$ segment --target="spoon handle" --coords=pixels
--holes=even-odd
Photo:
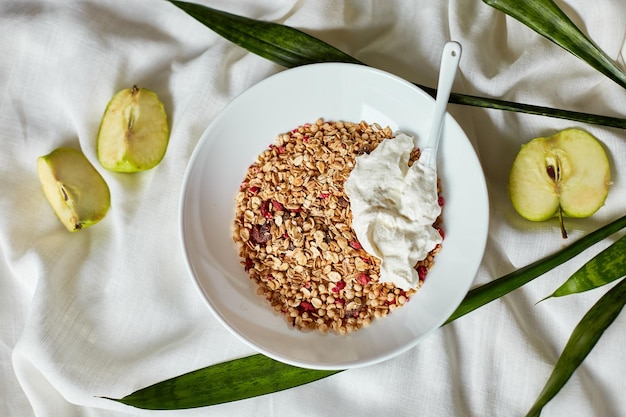
[[[426,159],[423,161],[427,166],[436,167],[437,152],[443,126],[443,122],[451,90],[459,63],[462,49],[459,43],[452,41],[445,44],[442,54],[434,112],[430,134],[426,146],[423,150],[422,155]]]

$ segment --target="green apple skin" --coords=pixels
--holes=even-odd
[[[37,161],[38,174],[44,194],[56,215],[64,226],[71,232],[78,231],[95,224],[104,218],[110,206],[110,191],[106,182],[81,151],[70,148],[59,148],[46,155],[39,157]]]
[[[578,129],[567,129],[548,137],[539,137],[522,146],[512,165],[508,185],[509,196],[516,211],[524,218],[534,221],[543,221],[558,216],[581,218],[590,216],[603,206],[609,191],[610,179],[610,164],[606,153],[600,142],[593,135]]]
[[[97,156],[103,167],[109,170],[119,172],[136,172],[151,169],[160,163],[165,154],[169,140],[169,129],[166,112],[156,93],[148,89],[135,86],[122,90],[116,93],[107,105],[99,129],[97,139]]]

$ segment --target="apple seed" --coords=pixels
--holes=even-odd
[[[64,186],[61,184],[59,184],[59,188],[62,194],[64,201],[68,201],[69,199],[69,197],[66,191]]]

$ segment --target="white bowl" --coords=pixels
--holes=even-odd
[[[268,147],[276,135],[319,119],[375,123],[415,136],[420,144],[426,142],[435,101],[422,90],[394,75],[365,66],[337,63],[314,64],[283,71],[255,85],[235,99],[217,116],[203,134],[191,158],[183,183],[180,205],[180,223],[183,247],[189,271],[207,305],[221,323],[256,350],[274,359],[300,367],[331,370],[370,365],[393,357],[413,347],[444,323],[459,305],[470,287],[483,256],[488,226],[488,199],[483,172],[475,153],[464,132],[448,113],[439,149],[438,166],[445,200],[444,219],[445,240],[423,287],[404,305],[383,318],[374,320],[370,326],[343,336],[332,333],[305,332],[289,327],[263,297],[256,294],[256,285],[243,269],[230,231],[234,217],[234,198],[247,169],[259,153]]]

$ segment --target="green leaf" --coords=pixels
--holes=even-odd
[[[171,3],[226,39],[270,61],[288,68],[314,63],[332,62],[362,63],[358,60],[319,39],[294,28],[276,23],[260,21],[220,11],[201,5],[181,1],[167,0]],[[452,93],[449,100],[450,103],[470,106],[531,114],[617,128],[626,129],[626,119],[565,110],[476,96]],[[418,84],[414,84],[432,96],[436,97],[436,89]]]
[[[551,295],[545,298],[565,296],[586,291],[600,287],[625,276],[626,276],[626,236],[624,236],[610,246],[580,268],[562,285]]]
[[[260,354],[250,356],[221,363],[166,380],[142,389],[120,399],[105,398],[120,402],[138,408],[154,410],[165,410],[186,409],[225,403],[276,392],[318,380],[342,371],[310,370],[289,365],[276,361]]]
[[[228,40],[262,57],[288,68],[303,65],[319,62],[341,62],[361,64],[361,62],[330,45],[297,29],[276,23],[256,20],[221,11],[197,4],[179,1],[168,0],[174,5],[181,9],[204,25]]]
[[[511,16],[538,33],[568,51],[608,77],[624,88],[626,88],[626,73],[603,51],[582,32],[552,0],[483,0],[483,2]]]
[[[537,277],[569,260],[594,244],[620,230],[626,226],[626,215],[593,232],[555,253],[495,280],[469,291],[461,304],[446,322],[446,324],[519,288]]]
[[[602,297],[587,313],[575,328],[541,393],[527,414],[526,417],[538,417],[544,407],[560,390],[594,347],[604,332],[618,316],[626,303],[626,280],[622,280]]]
[[[451,93],[449,103],[506,111],[510,111],[527,114],[554,118],[602,126],[626,129],[626,119],[573,111],[508,101],[491,98],[484,98],[476,96],[455,93]],[[436,90],[419,84],[414,84],[434,97],[435,97]]]

